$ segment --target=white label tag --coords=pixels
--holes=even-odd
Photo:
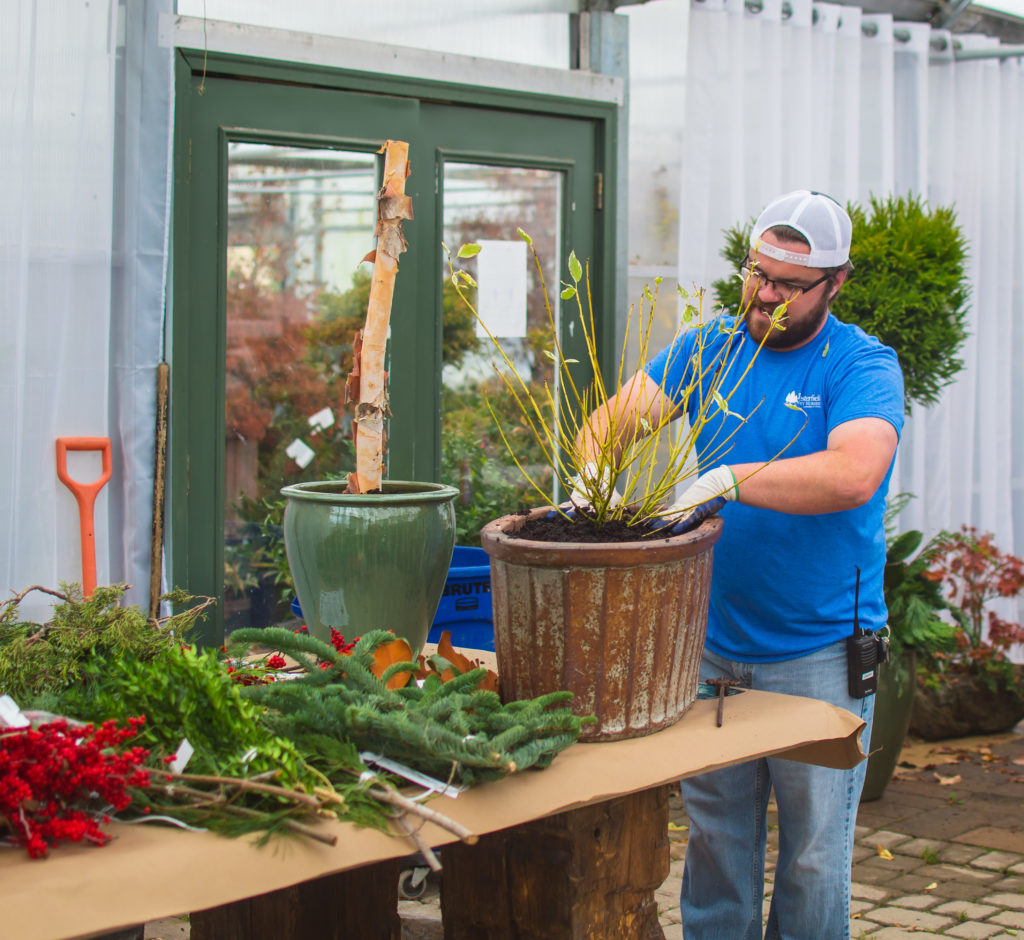
[[[178,748],[174,759],[169,766],[172,772],[177,774],[182,773],[194,753],[194,749],[187,738],[183,738]]]
[[[17,729],[26,728],[30,726],[30,721],[21,711],[19,707],[11,696],[5,694],[0,697],[0,725],[5,727]]]
[[[314,436],[318,431],[326,429],[333,426],[335,418],[330,407],[325,407],[309,417],[307,421],[311,429],[311,432]]]
[[[363,761],[391,772],[425,788],[426,792],[423,797],[433,792],[454,798],[464,791],[467,787],[446,784],[441,781],[406,766],[400,763],[371,752],[363,752],[359,754]]]
[[[286,449],[286,454],[302,469],[308,466],[315,456],[315,451],[300,439],[295,439],[290,443]]]

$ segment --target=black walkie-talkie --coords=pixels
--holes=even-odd
[[[849,695],[854,698],[863,698],[876,692],[878,676],[879,655],[877,638],[870,632],[862,629],[859,622],[859,596],[860,568],[857,566],[854,607],[854,632],[847,640],[848,676],[848,687]]]

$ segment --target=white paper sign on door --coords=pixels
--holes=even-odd
[[[496,338],[525,337],[527,318],[527,246],[523,240],[510,241],[480,240],[481,250],[477,256],[478,314]],[[478,337],[485,338],[486,332],[478,321],[476,328]]]

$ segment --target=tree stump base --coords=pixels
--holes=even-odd
[[[401,923],[397,907],[399,877],[402,859],[393,859],[298,884],[294,886],[218,907],[191,913],[190,918],[190,940],[351,940],[355,938],[373,938],[377,940],[401,940]]]
[[[445,940],[662,940],[655,893],[668,875],[670,864],[668,833],[669,787],[665,785],[489,834],[472,847],[456,843],[442,849],[441,905]]]

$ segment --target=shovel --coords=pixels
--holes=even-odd
[[[96,587],[96,573],[94,523],[94,507],[96,496],[112,475],[111,443],[109,438],[91,437],[62,437],[56,439],[57,472],[59,479],[70,489],[78,504],[79,510],[83,575],[83,594],[88,598]],[[67,470],[67,450],[78,451],[100,451],[102,455],[102,472],[100,477],[92,483],[85,484],[72,479]]]

